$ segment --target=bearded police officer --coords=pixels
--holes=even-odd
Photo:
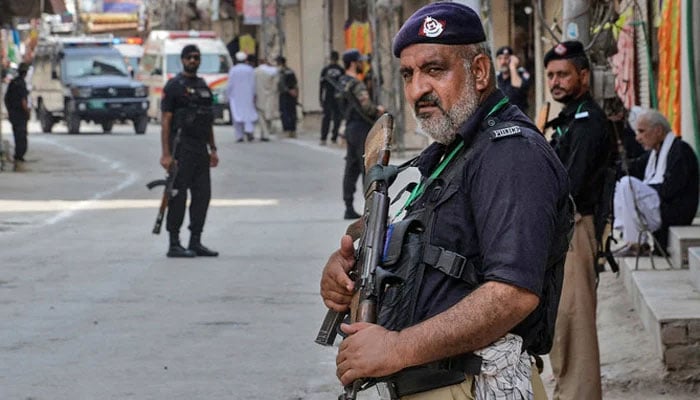
[[[376,377],[388,382],[394,397],[416,399],[482,399],[487,391],[499,398],[528,399],[545,397],[542,384],[527,352],[542,354],[549,350],[561,283],[561,274],[573,217],[566,172],[559,159],[530,120],[495,87],[495,73],[481,21],[472,9],[458,3],[432,3],[416,11],[405,23],[393,40],[393,54],[399,58],[406,102],[412,109],[420,129],[436,140],[413,161],[423,176],[404,205],[405,217],[390,227],[382,267],[403,278],[403,284],[389,288],[383,295],[378,308],[378,324],[360,323],[340,325],[348,337],[341,343],[336,360],[338,377],[344,386],[360,378]],[[352,238],[344,235],[340,249],[330,256],[321,277],[321,294],[327,307],[340,312],[348,310],[355,283],[347,273],[355,262]]]
[[[213,133],[212,93],[205,81],[196,74],[200,64],[201,54],[196,45],[186,45],[181,52],[182,72],[167,82],[164,90],[161,104],[162,114],[162,126],[161,135],[162,155],[159,163],[168,170],[173,162],[177,163],[177,173],[174,183],[175,195],[170,198],[166,225],[170,238],[168,257],[218,256],[218,252],[210,250],[201,243],[201,236],[211,196],[210,167],[216,167],[219,161]],[[190,241],[187,250],[180,244],[179,231],[184,219],[188,189],[191,194],[190,215]]]
[[[553,99],[565,105],[557,118],[547,124],[554,129],[553,142],[555,151],[567,169],[570,180],[570,189],[577,208],[576,223],[570,249],[566,258],[563,288],[555,332],[555,340],[550,356],[554,376],[556,381],[553,399],[602,399],[601,388],[598,341],[596,327],[596,281],[595,258],[597,249],[594,226],[594,215],[603,191],[606,169],[612,157],[612,143],[610,135],[606,128],[606,115],[589,93],[590,65],[581,42],[567,41],[556,45],[545,54],[544,61],[547,82]]]

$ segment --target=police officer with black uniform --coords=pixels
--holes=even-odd
[[[330,57],[330,63],[322,69],[319,88],[319,99],[323,112],[323,116],[321,126],[321,133],[320,144],[325,146],[332,121],[333,125],[331,141],[336,144],[343,112],[339,109],[336,97],[336,88],[338,85],[339,79],[344,73],[343,69],[338,63],[340,54],[336,51],[332,51]]]
[[[528,93],[530,85],[530,75],[527,70],[519,65],[519,58],[515,56],[511,47],[507,46],[503,46],[497,50],[496,54],[497,74],[497,84],[499,88],[509,99],[511,103],[519,107],[526,115],[528,111]]]
[[[24,171],[24,156],[27,150],[27,125],[30,115],[30,111],[28,103],[28,92],[25,80],[29,66],[27,63],[21,62],[17,71],[18,75],[12,79],[7,88],[4,100],[8,113],[9,120],[12,126],[15,146],[14,163],[14,170],[18,172]]]
[[[394,398],[426,399],[487,397],[546,398],[541,381],[528,353],[545,354],[551,345],[564,261],[573,220],[573,205],[569,197],[567,172],[536,126],[496,88],[494,69],[480,17],[472,9],[457,2],[436,2],[419,9],[405,23],[394,38],[393,53],[399,60],[407,104],[413,109],[419,128],[435,140],[413,162],[422,175],[404,204],[405,217],[389,226],[381,268],[402,278],[403,284],[391,287],[378,296],[378,324],[358,323],[340,325],[343,332],[348,335],[339,346],[336,374],[344,386],[360,378],[378,378],[389,383]],[[339,250],[330,256],[321,279],[321,294],[326,305],[337,312],[347,311],[356,283],[347,273],[355,262],[351,236],[344,236]],[[507,389],[499,384],[508,381]]]
[[[363,67],[362,63],[365,59],[357,49],[348,49],[342,57],[346,73],[339,78],[339,86],[344,90],[345,109],[340,111],[346,113],[345,139],[347,143],[343,181],[343,198],[345,205],[344,219],[356,219],[361,216],[353,208],[354,195],[358,178],[363,174],[364,168],[363,156],[365,139],[374,122],[385,110],[383,106],[374,104],[364,83],[358,79]]]
[[[170,244],[167,257],[218,256],[218,252],[212,250],[201,244],[201,236],[211,196],[210,167],[216,167],[219,161],[213,133],[212,93],[205,81],[196,75],[201,59],[201,52],[196,45],[186,45],[181,52],[182,72],[167,82],[164,90],[161,104],[162,116],[161,143],[162,147],[161,165],[168,170],[173,162],[177,163],[177,173],[174,183],[175,195],[170,198],[169,202],[166,227],[169,233]],[[179,231],[184,219],[188,189],[191,194],[190,217],[190,241],[187,250],[180,244]]]

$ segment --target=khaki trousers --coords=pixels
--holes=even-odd
[[[401,397],[401,400],[475,400],[473,389],[473,376],[467,375],[465,381],[461,383],[436,389],[429,391]],[[531,379],[534,395],[534,400],[547,400],[547,398],[543,383],[535,365],[533,365]]]
[[[577,213],[574,232],[565,264],[563,288],[556,321],[553,348],[549,354],[554,377],[556,382],[553,394],[553,400],[598,400],[602,399],[601,386],[599,352],[596,324],[596,276],[594,268],[596,245],[594,234],[593,216],[582,216]]]

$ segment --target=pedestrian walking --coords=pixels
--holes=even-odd
[[[246,53],[240,51],[236,53],[236,59],[238,63],[231,67],[229,71],[226,92],[229,102],[232,120],[235,134],[236,142],[242,142],[246,139],[253,142],[254,136],[255,123],[258,119],[258,114],[255,106],[256,84],[254,69],[251,61]]]
[[[176,163],[177,171],[173,185],[174,193],[169,200],[166,227],[169,233],[169,246],[167,257],[219,256],[217,252],[205,247],[201,242],[201,237],[211,196],[210,167],[217,167],[219,160],[213,132],[213,95],[206,82],[196,74],[201,62],[201,52],[196,45],[186,45],[181,52],[181,60],[184,70],[166,83],[161,104],[162,118],[161,141],[162,152],[160,163],[166,170],[173,171],[173,163]],[[187,250],[180,243],[179,232],[184,219],[188,191],[191,195],[189,229],[191,234]]]
[[[399,58],[405,96],[421,130],[435,140],[413,162],[422,176],[401,212],[405,217],[389,226],[382,268],[402,279],[402,284],[381,289],[377,313],[378,323],[341,324],[342,331],[348,335],[339,346],[336,374],[344,386],[364,377],[387,382],[395,399],[545,399],[546,393],[529,353],[542,354],[549,350],[558,298],[557,274],[561,274],[573,218],[566,171],[533,123],[497,89],[494,69],[481,20],[471,8],[456,2],[437,2],[420,8],[406,21],[393,40],[393,54]],[[330,256],[321,278],[321,294],[327,307],[340,313],[348,310],[356,283],[347,273],[356,261],[351,236],[343,236],[340,249]]]
[[[326,145],[331,123],[333,123],[331,138],[331,142],[336,143],[342,118],[342,113],[339,107],[336,96],[337,92],[336,88],[339,84],[339,78],[345,73],[343,68],[338,64],[339,60],[339,53],[336,51],[332,51],[330,57],[330,63],[324,67],[321,73],[320,83],[319,100],[323,111],[323,115],[321,125],[321,132],[320,145]]]
[[[279,80],[278,69],[273,66],[265,59],[261,59],[259,64],[255,69],[256,107],[259,117],[259,125],[261,128],[261,140],[267,139],[270,134],[274,134],[272,122],[280,118],[279,105],[278,80]]]
[[[279,81],[278,85],[279,95],[279,106],[283,129],[289,138],[296,138],[297,120],[296,106],[298,101],[298,82],[294,71],[286,65],[286,58],[279,55],[276,59],[279,69]]]
[[[23,62],[19,64],[17,71],[17,76],[12,79],[8,85],[4,100],[10,123],[12,127],[14,140],[14,171],[18,172],[22,172],[26,171],[25,161],[24,157],[28,148],[28,142],[27,137],[28,131],[27,126],[30,116],[30,110],[28,101],[28,91],[25,79],[29,68],[29,64]]]

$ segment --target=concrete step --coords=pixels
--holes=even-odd
[[[635,270],[635,258],[620,258],[621,270],[625,286],[634,304],[647,331],[652,337],[656,353],[669,371],[697,374],[700,379],[700,291],[692,286],[689,270],[671,269],[669,264],[662,258],[657,257],[653,260],[657,269],[652,269],[650,257],[639,258],[638,270]]]
[[[688,247],[700,247],[700,226],[673,226],[669,228],[669,235],[668,252],[674,267],[677,268],[688,268]]]
[[[689,266],[689,270],[692,284],[696,290],[700,291],[700,247],[690,247],[688,250]]]

